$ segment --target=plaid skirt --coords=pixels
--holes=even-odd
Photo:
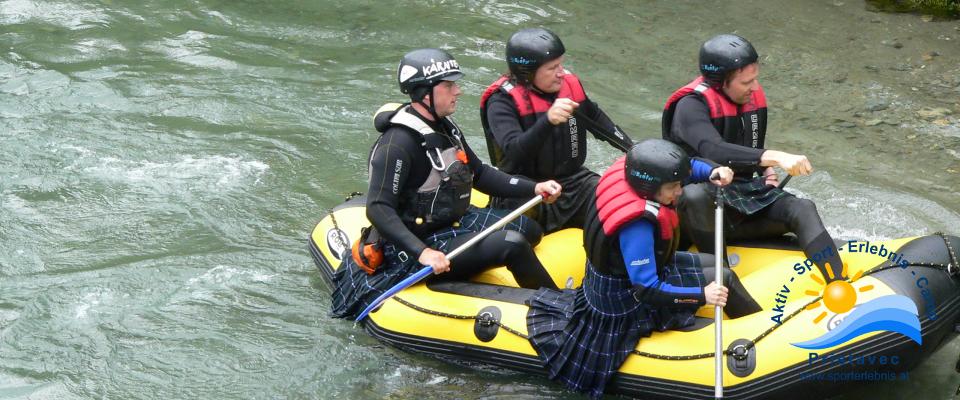
[[[372,301],[401,281],[422,268],[417,259],[417,255],[411,255],[388,242],[384,246],[384,262],[373,275],[369,275],[358,266],[351,256],[345,254],[339,267],[334,274],[333,279],[334,288],[331,297],[331,317],[355,319]],[[465,215],[459,220],[460,226],[441,229],[422,239],[427,246],[445,253],[449,253],[448,244],[452,238],[461,235],[480,231],[492,225],[511,212],[507,210],[486,208],[481,209],[471,206]],[[501,230],[513,230],[526,234],[533,222],[522,215],[504,226]]]
[[[765,208],[784,196],[789,195],[786,191],[766,184],[766,178],[762,175],[749,180],[745,179],[737,179],[729,185],[723,188],[724,203],[745,215],[751,215]]]
[[[532,210],[525,214],[538,222],[547,233],[570,227],[582,228],[584,224],[584,217],[590,202],[595,201],[599,175],[585,168],[581,168],[580,170],[568,176],[555,178],[562,187],[562,195],[552,204],[542,203]],[[493,197],[489,206],[497,208],[516,209],[526,201],[521,198],[503,198]]]
[[[527,315],[529,339],[538,353],[550,379],[559,381],[572,390],[589,393],[594,399],[602,396],[606,384],[643,337],[649,336],[652,331],[684,327],[693,324],[697,306],[652,307],[637,301],[633,295],[633,285],[628,278],[601,274],[588,261],[583,287],[576,290],[562,290],[540,289],[526,302],[530,308]],[[671,265],[663,266],[661,280],[674,285],[692,287],[706,285],[707,281],[703,275],[698,256],[685,252],[677,252]]]

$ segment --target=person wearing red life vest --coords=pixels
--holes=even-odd
[[[679,145],[692,156],[702,157],[732,168],[735,173],[734,182],[724,191],[728,225],[724,237],[733,240],[778,237],[788,232],[794,233],[805,254],[814,261],[827,282],[842,278],[842,263],[833,240],[825,228],[813,202],[807,199],[801,199],[779,188],[777,174],[772,167],[780,167],[792,175],[809,175],[814,169],[806,156],[764,148],[767,123],[767,106],[765,94],[759,83],[759,57],[751,43],[737,35],[724,34],[711,38],[701,46],[699,58],[701,76],[674,92],[666,102],[662,120],[662,137]],[[684,187],[684,194],[679,200],[677,209],[683,216],[683,232],[702,252],[715,253],[713,219],[714,192],[701,183]]]
[[[622,149],[628,149],[633,142],[596,104],[588,98],[578,77],[563,68],[564,45],[554,33],[542,28],[520,30],[511,36],[506,45],[506,59],[510,73],[502,76],[490,85],[481,95],[481,118],[492,163],[504,172],[524,176],[535,181],[554,179],[563,186],[564,194],[555,204],[542,204],[530,214],[549,232],[571,227],[581,228],[586,209],[599,176],[583,166],[587,151],[586,131],[590,130],[596,137]],[[520,204],[516,199],[496,197],[491,200],[491,206],[510,209]]]
[[[707,181],[708,177],[715,176],[714,185],[726,185],[732,181],[733,170],[704,160],[689,158],[679,146],[661,139],[648,139],[632,147],[625,157],[618,159],[601,177],[587,214],[583,235],[587,257],[585,277],[581,288],[574,290],[539,289],[527,302],[530,307],[527,316],[529,337],[551,379],[557,380],[574,390],[588,392],[591,397],[601,397],[607,382],[636,347],[639,340],[654,331],[687,327],[694,323],[696,309],[705,304],[725,306],[724,312],[732,319],[762,310],[730,269],[724,268],[724,285],[720,286],[704,276],[713,276],[714,258],[708,254],[678,251],[678,216],[672,206],[682,192],[682,183]]]

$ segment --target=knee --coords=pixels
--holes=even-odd
[[[519,220],[522,232],[510,230],[507,232],[513,232],[521,235],[527,243],[528,242],[533,247],[540,243],[544,233],[543,229],[538,222],[531,218],[522,215]]]
[[[808,199],[804,199],[793,197],[790,201],[788,214],[790,218],[791,225],[796,226],[809,220],[819,219],[818,211],[815,203]]]
[[[532,248],[526,237],[520,232],[509,230],[504,231],[499,231],[493,234],[489,238],[496,244],[500,251],[498,252],[501,256],[498,261],[509,265],[511,260],[521,256],[529,252],[532,252]]]
[[[682,215],[681,221],[686,220],[691,223],[700,224],[704,224],[708,222],[713,204],[713,196],[703,184],[691,184],[683,187],[683,191],[677,203],[677,209]]]

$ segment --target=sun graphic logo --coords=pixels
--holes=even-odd
[[[822,291],[807,290],[805,293],[812,296],[820,296],[823,301],[819,300],[807,306],[805,310],[814,310],[824,305],[828,311],[822,311],[813,321],[814,325],[818,323],[831,312],[837,315],[850,312],[835,328],[816,338],[804,342],[792,343],[794,346],[806,349],[822,349],[839,345],[866,333],[880,331],[889,331],[899,333],[913,340],[919,345],[922,341],[917,306],[910,298],[902,295],[890,295],[878,297],[857,306],[857,292],[866,292],[874,289],[874,285],[867,285],[856,288],[854,284],[862,277],[864,271],[860,271],[851,279],[838,279],[827,284],[816,274],[809,275],[814,281],[823,287]],[[842,276],[847,276],[847,265],[843,266]],[[833,279],[832,268],[827,268],[827,274]]]

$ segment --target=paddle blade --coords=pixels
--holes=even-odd
[[[361,312],[355,320],[355,322],[358,322],[365,318],[368,314],[377,308],[388,299],[400,291],[409,287],[430,275],[434,272],[431,266],[426,266],[414,274],[406,278],[385,292],[376,299]]]

